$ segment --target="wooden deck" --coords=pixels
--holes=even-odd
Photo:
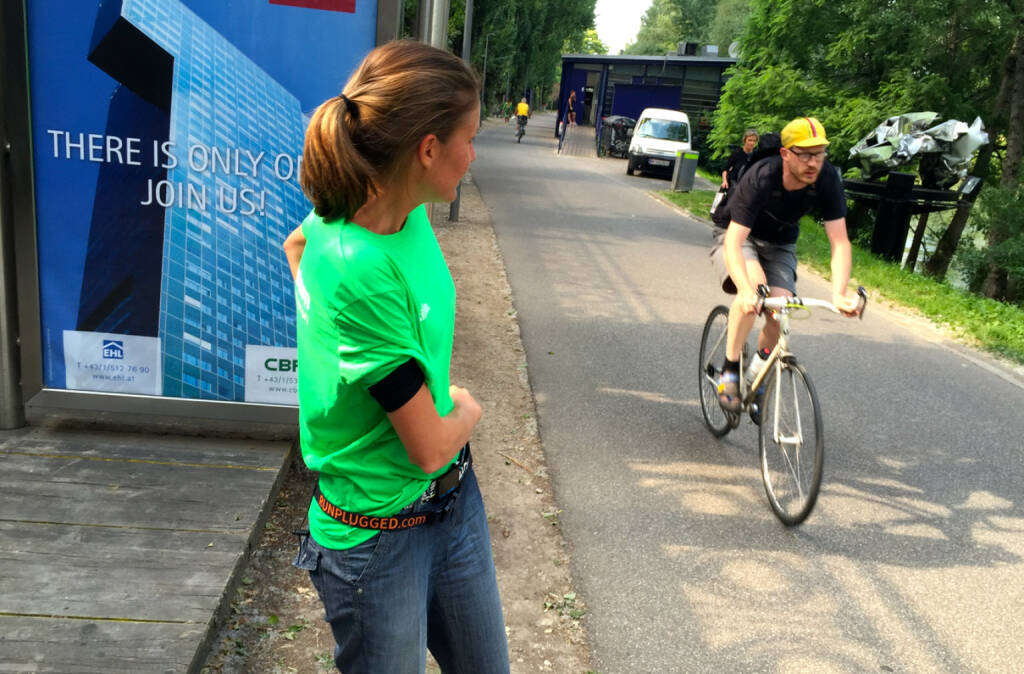
[[[190,672],[200,667],[221,612],[229,607],[240,568],[264,522],[289,456],[289,442],[188,437],[30,427],[0,434],[0,672]]]

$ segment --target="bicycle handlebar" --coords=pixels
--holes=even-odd
[[[826,309],[836,313],[843,313],[832,303],[825,300],[795,296],[781,297],[769,297],[769,287],[763,284],[756,287],[759,298],[756,314],[760,315],[764,308],[775,309],[781,309],[791,305],[807,307],[817,307]],[[862,319],[867,306],[867,290],[861,285],[857,290],[859,300],[859,318]]]

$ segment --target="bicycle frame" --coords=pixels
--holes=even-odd
[[[764,382],[772,368],[778,369],[782,359],[794,355],[788,349],[790,306],[777,309],[770,310],[780,325],[780,332],[778,341],[765,361],[764,365],[753,380],[748,384],[745,377],[740,377],[740,396],[744,409],[752,402],[753,394]],[[747,365],[744,360],[742,351],[741,353],[740,371],[745,373]]]

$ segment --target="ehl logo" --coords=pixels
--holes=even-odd
[[[115,340],[104,340],[102,350],[104,360],[105,359],[123,359],[124,357],[123,341]]]

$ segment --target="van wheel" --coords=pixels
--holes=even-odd
[[[634,175],[634,170],[633,161],[631,156],[627,154],[627,161],[626,174],[631,176]]]

